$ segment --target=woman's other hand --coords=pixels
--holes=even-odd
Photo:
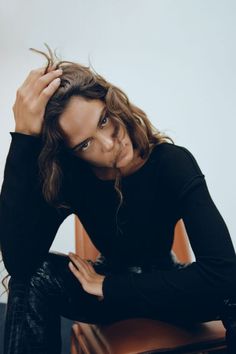
[[[18,132],[37,136],[41,134],[43,121],[46,105],[50,98],[55,92],[58,88],[60,84],[60,80],[59,76],[63,73],[61,69],[57,70],[52,66],[45,75],[45,67],[39,68],[31,71],[24,82],[17,91],[16,95],[16,99],[14,104],[12,108],[13,110],[15,122],[15,131]]]
[[[69,252],[68,256],[72,261],[73,262],[69,262],[69,267],[70,269],[81,284],[84,290],[90,294],[95,295],[99,297],[99,300],[103,299],[102,286],[105,276],[100,274],[96,273],[92,265],[89,261],[83,259],[77,255],[73,253]]]

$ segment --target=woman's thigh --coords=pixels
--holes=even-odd
[[[100,302],[97,296],[87,293],[82,287],[79,281],[70,270],[68,266],[70,259],[66,254],[55,252],[49,252],[46,259],[31,277],[29,287],[29,300],[33,307],[35,302],[40,299],[42,304],[50,311],[54,310],[59,314],[67,318],[87,323],[106,324],[127,318],[144,317],[176,323],[197,322],[202,322],[214,320],[218,317],[217,307],[212,299],[211,304],[206,301],[201,301],[195,297],[187,301],[183,299],[170,303],[165,302],[159,306],[154,305],[139,296],[131,300],[110,302],[105,299]],[[99,266],[94,269],[100,273],[106,275],[106,267],[101,267],[99,272]]]
[[[56,252],[49,252],[46,259],[31,277],[29,285],[29,300],[33,303],[40,299],[40,300],[49,311],[55,311],[64,317],[75,320],[87,323],[106,324],[114,322],[122,319],[134,317],[148,317],[148,309],[146,305],[135,300],[131,303],[112,303],[105,300],[100,301],[97,296],[87,293],[82,287],[79,281],[69,268],[68,264],[70,260],[67,255]],[[102,272],[99,267],[94,266],[96,271],[106,275],[106,271],[101,266]]]

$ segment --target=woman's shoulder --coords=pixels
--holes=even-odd
[[[190,149],[185,146],[180,145],[173,143],[171,143],[166,141],[164,142],[159,144],[155,146],[153,150],[153,154],[154,158],[158,160],[158,162],[162,164],[162,167],[171,168],[175,168],[175,167],[179,169],[187,165],[190,167],[191,166],[197,169],[199,168],[198,163],[195,156],[196,155],[195,151],[194,154]]]
[[[175,189],[178,194],[183,189],[188,185],[194,182],[192,181],[204,180],[205,176],[202,171],[196,158],[190,149],[184,146],[167,142],[156,145],[153,151],[154,160],[155,172],[159,179],[166,186],[171,190]]]

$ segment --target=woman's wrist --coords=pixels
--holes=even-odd
[[[32,132],[28,130],[24,129],[22,129],[15,127],[15,128],[14,132],[22,134],[29,135],[37,137],[41,136],[40,135]]]

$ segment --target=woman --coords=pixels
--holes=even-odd
[[[173,140],[154,128],[143,111],[131,103],[123,92],[86,66],[65,61],[57,62],[49,47],[49,55],[40,51],[48,60],[48,67],[32,70],[18,91],[13,109],[15,120],[15,132],[11,132],[12,140],[6,163],[1,194],[0,217],[1,245],[4,264],[10,275],[4,344],[4,354],[15,353],[61,353],[60,316],[89,323],[109,323],[129,317],[148,317],[176,323],[201,322],[222,319],[225,326],[229,353],[235,353],[234,304],[236,277],[236,256],[227,226],[210,196],[204,176],[193,155],[188,149],[174,144]],[[48,251],[63,220],[72,213],[77,214],[101,256],[93,263],[73,254],[66,255]],[[182,217],[197,261],[188,264],[180,264],[171,250],[175,225]]]

